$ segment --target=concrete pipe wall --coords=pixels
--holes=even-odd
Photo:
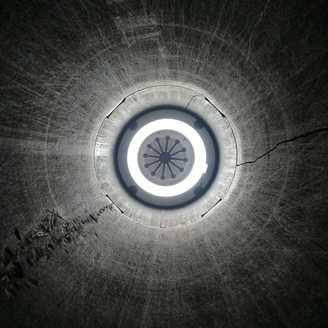
[[[201,1],[197,0],[179,1],[78,0],[48,1],[2,1],[1,14],[1,92],[0,133],[1,150],[0,291],[0,318],[2,327],[324,327],[327,322],[328,299],[327,220],[328,119],[327,106],[327,1],[278,0],[274,1]],[[160,98],[150,92],[147,100],[130,96],[152,88],[159,90],[163,87],[191,89],[193,93],[173,92],[162,104],[190,106],[201,116],[207,111],[201,104],[207,101],[229,120],[236,146],[228,154],[234,158],[231,179],[215,181],[226,191],[222,194],[206,194],[198,200],[201,210],[154,211],[128,201],[123,204],[118,194],[110,194],[99,180],[115,178],[115,171],[100,177],[96,173],[99,132],[106,117],[115,110],[125,120],[138,108],[147,107]],[[119,112],[122,100],[132,99],[125,111]],[[107,148],[116,141],[105,139]],[[117,122],[107,127],[109,135],[114,127]],[[210,120],[217,133],[222,131]]]

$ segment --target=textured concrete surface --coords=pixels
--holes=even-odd
[[[1,99],[0,125],[1,161],[0,241],[1,245],[0,318],[2,327],[326,327],[328,307],[327,214],[328,177],[327,30],[328,13],[326,1],[279,0],[275,1],[236,0],[226,1],[144,1],[106,0],[20,1],[2,1],[0,13],[1,65],[0,85]],[[143,88],[164,83],[187,86],[207,94],[216,106],[228,117],[236,136],[237,148],[236,177],[225,198],[203,217],[193,223],[174,228],[149,227],[138,223],[120,212],[104,194],[96,178],[93,155],[96,136],[106,115],[128,95]]]

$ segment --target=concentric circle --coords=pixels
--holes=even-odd
[[[95,168],[97,177],[101,187],[110,200],[123,213],[133,220],[149,226],[174,227],[194,221],[202,217],[224,198],[231,185],[235,173],[236,163],[236,144],[231,126],[226,117],[208,99],[209,95],[205,96],[194,89],[173,85],[148,86],[127,96],[113,109],[109,109],[110,114],[105,118],[97,136],[95,147]]]
[[[195,156],[194,149],[192,145],[186,136],[177,131],[169,130],[160,130],[148,136],[144,141],[139,149],[138,160],[139,167],[143,175],[150,181],[163,186],[172,186],[178,184],[188,176],[194,165]]]
[[[194,114],[182,108],[167,106],[147,110],[135,117],[127,124],[117,145],[116,164],[117,172],[121,178],[122,186],[136,199],[151,206],[169,208],[180,206],[197,199],[205,193],[216,175],[219,161],[219,153],[216,141],[211,137],[212,133],[206,122]],[[181,138],[188,146],[191,161],[182,154],[188,151],[186,147],[174,149],[181,143]],[[167,176],[173,180],[178,177],[177,183],[169,182]],[[173,136],[179,133],[180,139]],[[165,130],[167,135],[161,135]],[[141,165],[144,160],[146,164]]]
[[[199,134],[189,125],[181,121],[173,119],[161,119],[149,123],[142,127],[133,137],[129,146],[127,154],[127,162],[129,171],[136,184],[145,191],[153,195],[161,197],[170,197],[177,196],[184,193],[193,187],[207,170],[206,157],[206,151],[204,143]],[[141,144],[151,134],[162,130],[163,129],[169,129],[182,133],[192,144],[195,159],[191,171],[186,178],[177,184],[170,186],[164,186],[160,184],[149,181],[140,170],[138,163],[138,156]],[[156,160],[152,163],[157,164],[156,169],[150,173],[155,176],[157,169],[164,168],[160,179],[165,180],[165,171],[166,165],[168,170],[172,171],[171,176],[175,176],[170,165],[178,167],[179,171],[184,169],[173,162],[175,160],[184,162],[189,159],[183,158],[172,157],[171,152],[176,144],[172,145],[172,150],[168,149],[169,135],[164,150],[159,141],[159,137],[156,141],[160,147],[157,151],[150,143],[148,148],[153,150],[154,155],[149,155],[145,153],[146,156],[151,156]],[[174,117],[174,112],[170,114]]]

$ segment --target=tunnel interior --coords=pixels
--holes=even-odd
[[[0,319],[2,327],[325,327],[328,323],[328,237],[328,93],[327,80],[328,9],[326,1],[280,0],[218,0],[159,1],[99,0],[17,1],[1,2],[0,19],[1,60],[0,81],[1,104],[0,117],[1,176],[0,227]],[[209,183],[192,190],[192,197],[178,201],[175,195],[168,203],[158,203],[148,195],[139,197],[135,186],[122,184],[115,150],[125,127],[132,132],[138,122],[132,120],[151,108],[181,108],[199,118],[194,126],[200,132],[207,126],[214,141],[212,153],[216,154]]]

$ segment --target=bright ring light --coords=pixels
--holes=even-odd
[[[162,197],[170,197],[179,195],[187,191],[193,187],[207,170],[206,157],[206,150],[202,139],[196,131],[189,125],[181,121],[170,119],[160,119],[152,122],[142,127],[134,136],[128,148],[127,159],[128,168],[133,179],[142,189],[151,194]],[[153,183],[146,179],[140,170],[138,163],[138,153],[142,143],[149,135],[160,130],[172,130],[177,131],[182,134],[187,138],[188,138],[193,147],[195,156],[194,165],[188,176],[184,180],[177,184],[172,186],[160,186]]]

